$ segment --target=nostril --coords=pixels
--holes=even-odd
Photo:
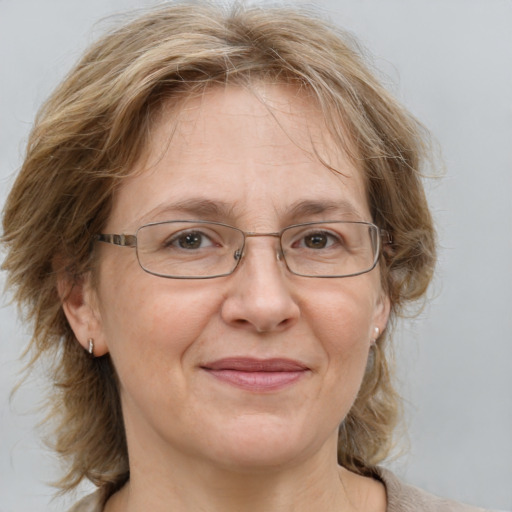
[[[293,322],[290,318],[286,318],[277,324],[276,328],[281,329],[281,328],[285,328],[292,324]]]

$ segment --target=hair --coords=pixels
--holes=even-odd
[[[57,287],[59,273],[71,283],[79,282],[94,266],[91,239],[102,230],[110,214],[113,192],[141,156],[163,103],[179,104],[188,95],[214,85],[233,83],[249,86],[256,81],[293,85],[307,92],[320,107],[334,141],[349,153],[363,173],[373,222],[389,232],[393,242],[381,253],[380,266],[383,286],[391,301],[391,320],[404,312],[405,307],[425,295],[435,263],[435,234],[421,179],[429,148],[428,132],[380,85],[353,39],[314,13],[294,7],[221,7],[208,3],[172,3],[149,11],[104,35],[86,53],[42,107],[36,119],[28,143],[25,160],[7,200],[3,218],[3,242],[8,252],[2,266],[8,273],[7,283],[34,332],[29,347],[31,366],[43,355],[51,362],[51,392],[48,419],[54,427],[53,447],[68,464],[59,486],[65,491],[73,489],[84,477],[111,493],[129,478],[129,463],[116,373],[109,355],[92,359],[79,344],[64,315]],[[393,387],[389,364],[388,327],[375,345],[359,394],[339,430],[338,461],[348,469],[364,475],[389,454],[400,401]]]

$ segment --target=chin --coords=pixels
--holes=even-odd
[[[237,428],[225,429],[217,439],[209,445],[215,447],[215,451],[210,454],[212,460],[226,469],[234,470],[239,472],[256,473],[273,469],[282,469],[291,467],[319,451],[319,438],[307,430],[278,421],[257,421],[253,418],[244,418],[243,425],[238,424]]]

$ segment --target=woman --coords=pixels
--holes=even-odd
[[[388,327],[408,303],[423,297],[432,275],[435,257],[434,230],[419,177],[427,138],[420,126],[379,85],[345,37],[312,16],[288,9],[236,9],[228,13],[208,5],[176,4],[154,11],[111,33],[94,45],[44,106],[31,135],[26,160],[9,197],[4,214],[5,270],[34,327],[33,355],[55,357],[52,419],[56,422],[55,448],[71,465],[59,485],[69,491],[87,477],[100,489],[75,507],[74,511],[191,510],[305,510],[472,510],[433,497],[400,483],[394,476],[376,466],[389,453],[398,404],[386,363]]]

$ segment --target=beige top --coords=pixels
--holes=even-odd
[[[407,485],[402,482],[391,472],[382,468],[376,468],[375,477],[383,482],[386,488],[387,496],[387,512],[484,512],[484,509],[482,509],[462,504],[432,495],[415,487]],[[100,493],[97,492],[86,497],[69,510],[69,512],[102,512],[104,506],[100,501]]]

